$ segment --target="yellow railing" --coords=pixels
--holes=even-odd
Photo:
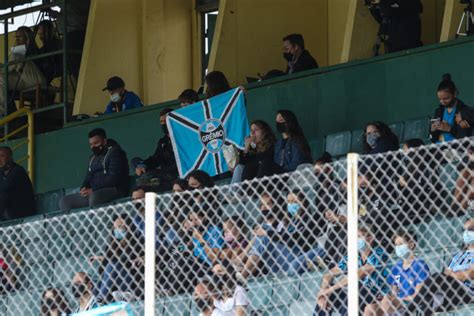
[[[0,138],[0,143],[8,140],[8,139],[26,129],[27,129],[28,133],[26,139],[20,141],[10,148],[14,151],[23,146],[27,144],[27,155],[17,159],[16,163],[20,164],[26,160],[27,160],[27,170],[32,183],[34,183],[34,141],[34,129],[33,114],[28,107],[25,107],[7,116],[0,120],[0,128],[4,126],[10,122],[22,116],[27,115],[27,123],[19,127]]]

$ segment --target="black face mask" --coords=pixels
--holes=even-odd
[[[104,150],[105,146],[101,145],[103,146],[96,146],[91,148],[93,149],[91,149],[94,155],[98,156],[102,154]]]
[[[208,298],[209,299],[200,298],[196,298],[195,301],[195,303],[199,311],[204,312],[213,306],[213,304],[212,300]]]
[[[161,124],[160,127],[161,125],[161,129],[164,134],[167,135],[169,134],[168,128],[166,124]]]
[[[283,53],[283,58],[289,62],[292,61],[293,57],[294,56],[290,53]]]
[[[71,291],[73,295],[75,298],[79,298],[84,294],[86,290],[86,286],[82,284],[72,284]]]
[[[287,127],[286,123],[278,122],[276,122],[276,130],[280,133],[285,133],[287,131]]]
[[[46,307],[50,310],[56,309],[57,308],[55,300],[51,298],[47,298],[44,302]]]

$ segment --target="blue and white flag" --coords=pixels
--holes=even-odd
[[[224,145],[233,145],[240,149],[244,149],[245,138],[250,132],[246,111],[244,92],[238,88],[203,101],[169,113],[167,117],[167,124],[174,151],[179,173],[182,178],[186,177],[191,171],[200,169],[212,176],[219,175],[229,170],[223,155],[222,149]]]
[[[88,311],[72,314],[69,316],[126,316],[134,316],[135,314],[132,309],[129,303],[123,302],[117,302],[111,304],[95,308]]]

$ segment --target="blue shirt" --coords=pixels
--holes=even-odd
[[[135,227],[135,233],[138,237],[139,238],[145,238],[145,223],[141,215],[137,214],[133,217],[132,221]],[[161,216],[159,212],[155,212],[155,226],[156,250],[157,248],[158,250],[161,245],[161,241],[160,237],[161,231]]]
[[[129,91],[126,91],[123,97],[123,101],[121,105],[121,107],[117,112],[117,106],[119,105],[110,101],[107,106],[105,111],[104,114],[108,114],[125,111],[132,109],[137,108],[143,107],[143,104],[139,97],[133,92]]]
[[[398,289],[397,296],[402,299],[415,293],[415,289],[417,285],[423,282],[428,278],[430,273],[429,268],[425,262],[421,259],[415,258],[410,267],[406,271],[403,267],[403,260],[398,261],[396,265],[392,269],[387,279],[387,283],[391,285],[395,285]]]
[[[454,256],[450,263],[449,267],[453,272],[466,271],[470,269],[474,263],[474,251],[472,250],[467,250],[458,253]],[[470,281],[471,280],[466,280],[464,283],[470,291],[474,296],[474,282]]]
[[[375,271],[369,275],[365,276],[360,282],[375,295],[379,294],[383,296],[389,292],[389,288],[386,281],[389,272],[386,266],[389,257],[383,248],[377,246],[367,258],[364,263],[360,255],[358,257],[358,267],[361,267],[367,264],[373,266],[375,269]],[[338,264],[339,268],[344,272],[347,272],[347,266],[348,256],[345,256]]]
[[[223,231],[219,227],[215,226],[210,226],[203,237],[208,247],[214,249],[222,249],[224,244]],[[193,238],[192,240],[194,248],[193,255],[209,265],[212,266],[212,262],[208,257],[206,253],[203,245],[201,245],[197,239]]]
[[[442,121],[444,121],[448,123],[449,125],[453,126],[455,122],[455,119],[456,107],[453,107],[451,112],[449,114],[446,107],[443,114]],[[447,141],[445,142],[451,141],[455,139],[452,134],[446,132],[442,132],[441,135],[441,141]]]

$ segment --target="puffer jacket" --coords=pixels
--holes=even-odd
[[[99,155],[91,155],[89,162],[88,171],[84,181],[82,187],[90,188],[94,191],[105,188],[115,187],[121,195],[127,195],[129,183],[128,176],[129,170],[127,157],[125,153],[118,143],[111,139],[107,140],[107,148]]]

